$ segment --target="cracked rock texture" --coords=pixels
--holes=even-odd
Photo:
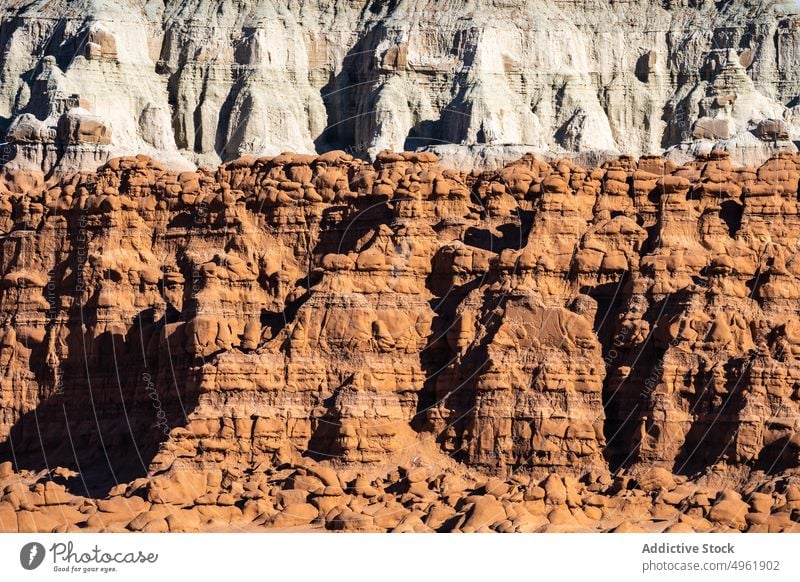
[[[378,152],[434,148],[455,165],[473,165],[493,157],[498,145],[527,151],[641,155],[665,152],[680,163],[718,147],[729,150],[737,163],[760,164],[776,151],[795,151],[800,135],[800,7],[795,1],[623,0],[446,0],[287,0],[131,0],[5,0],[0,11],[0,131],[7,135],[3,156],[12,165],[66,173],[95,168],[114,155],[145,153],[176,169],[191,170],[193,163],[214,165],[245,155],[324,152],[337,147],[373,159]]]
[[[735,166],[726,152],[716,150],[681,166],[660,156],[620,157],[593,168],[527,156],[496,171],[468,172],[446,169],[431,152],[381,153],[370,163],[341,152],[239,158],[218,168],[176,173],[146,156],[114,158],[94,172],[46,177],[42,172],[5,168],[0,175],[0,529],[18,531],[91,530],[180,531],[272,528],[359,531],[785,531],[800,521],[800,363],[799,154],[781,153],[760,166]]]

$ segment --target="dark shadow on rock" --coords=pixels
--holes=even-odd
[[[82,333],[80,317],[73,317],[67,341],[70,356],[61,362],[59,382],[54,386],[40,386],[40,403],[16,422],[11,429],[9,438],[0,445],[0,461],[11,460],[17,470],[37,471],[64,466],[80,474],[67,482],[72,493],[103,498],[111,487],[146,475],[149,465],[171,428],[186,425],[186,415],[196,407],[199,394],[199,370],[190,369],[179,361],[165,361],[168,355],[158,350],[158,341],[163,320],[153,322],[151,313],[143,312],[125,336],[105,332],[92,339],[90,331]],[[91,331],[91,322],[87,310],[87,329]],[[142,358],[142,345],[147,357]]]
[[[302,455],[318,461],[329,460],[333,458],[339,458],[343,452],[340,440],[340,432],[341,418],[334,404],[335,394],[323,400],[321,404],[325,411],[324,415],[317,417],[312,417],[311,435],[307,449]]]
[[[365,31],[363,35],[343,58],[341,72],[331,78],[321,91],[321,95],[327,114],[328,125],[315,140],[315,148],[320,153],[341,148],[358,157],[365,152],[369,144],[359,143],[355,136],[370,134],[360,130],[363,123],[375,123],[371,113],[380,71],[376,65],[375,52],[379,43],[384,39],[387,33],[382,24],[378,24],[372,29]]]
[[[733,239],[741,226],[744,208],[742,204],[732,200],[728,200],[721,203],[720,208],[720,217],[726,224],[729,230],[729,234]]]
[[[355,250],[359,240],[368,235],[376,235],[379,225],[388,225],[394,217],[391,203],[358,199],[353,207],[331,207],[324,210],[320,228],[319,240],[312,252],[313,256],[321,259],[325,254],[332,253],[342,254]]]
[[[488,229],[481,229],[473,227],[469,227],[466,232],[464,238],[464,243],[484,250],[488,250],[497,253],[507,249],[521,250],[527,243],[528,233],[530,229],[530,220],[528,224],[522,223],[509,223],[501,225],[495,228],[495,233]]]
[[[302,306],[311,296],[311,292],[308,290],[294,301],[286,305],[284,311],[269,311],[265,309],[262,311],[260,320],[262,327],[268,327],[272,338],[276,337],[280,331],[284,329],[289,323],[294,320],[299,310]],[[303,279],[299,284],[307,283]]]
[[[404,150],[413,151],[428,146],[435,146],[445,144],[449,144],[450,142],[441,138],[443,131],[441,120],[420,120],[409,132],[403,146]]]
[[[686,475],[692,475],[705,469],[710,465],[721,461],[730,460],[736,441],[736,436],[741,428],[740,413],[746,404],[746,399],[742,389],[746,384],[743,379],[747,374],[748,361],[744,359],[733,359],[724,364],[725,388],[726,392],[719,403],[715,401],[712,385],[712,369],[703,369],[693,377],[685,380],[691,384],[691,389],[686,390],[689,411],[695,418],[685,436],[684,441],[676,457],[673,472]]]
[[[604,456],[612,471],[627,467],[637,462],[641,438],[641,430],[643,419],[650,416],[651,394],[652,388],[647,388],[659,382],[664,356],[668,347],[661,336],[663,326],[691,300],[691,293],[675,293],[667,299],[652,302],[642,317],[650,326],[647,338],[637,342],[613,322],[599,317],[594,326],[603,330],[598,336],[603,347],[603,359],[606,368],[602,394],[605,413],[604,430],[606,441]],[[606,302],[606,309],[613,310],[613,306],[626,298],[620,297],[613,304]]]
[[[761,470],[769,474],[778,474],[791,469],[796,469],[800,464],[800,448],[796,443],[796,439],[792,436],[788,435],[779,438],[763,448],[755,462],[754,467],[757,470]]]

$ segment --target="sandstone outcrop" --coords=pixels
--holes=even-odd
[[[67,174],[98,167],[112,157],[145,153],[175,169],[190,170],[193,164],[215,165],[244,155],[273,156],[286,150],[308,154],[340,148],[373,160],[380,151],[430,148],[471,168],[499,156],[511,160],[503,151],[574,152],[599,158],[666,153],[680,163],[723,147],[739,162],[757,166],[777,151],[795,151],[800,134],[800,80],[796,47],[800,39],[800,11],[796,2],[684,0],[516,1],[471,0],[463,2],[342,0],[302,1],[183,0],[114,2],[87,0],[40,3],[6,0],[0,12],[0,133],[6,136],[3,158],[13,165]],[[78,138],[54,142],[54,131],[73,108],[84,108]]]
[[[4,531],[211,531],[223,529],[324,529],[338,531],[791,531],[800,517],[800,426],[800,323],[797,305],[800,156],[781,153],[758,167],[735,166],[727,153],[718,150],[682,165],[657,157],[619,157],[589,169],[567,159],[549,162],[528,155],[494,172],[448,170],[430,152],[380,153],[369,163],[342,152],[240,158],[217,168],[175,173],[145,155],[111,158],[97,170],[60,177],[5,167],[0,178],[0,528]],[[79,112],[67,135],[102,141],[104,128]]]

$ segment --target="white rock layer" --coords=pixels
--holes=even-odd
[[[0,131],[5,133],[19,116],[28,112],[52,128],[77,95],[77,103],[106,122],[112,143],[95,147],[90,157],[73,153],[84,144],[12,144],[16,162],[51,167],[97,164],[113,154],[146,153],[173,165],[214,164],[246,154],[274,155],[283,151],[311,152],[339,148],[374,157],[377,151],[479,145],[463,150],[462,157],[487,146],[551,152],[643,155],[664,152],[679,157],[721,146],[735,151],[735,160],[755,164],[778,149],[794,150],[800,135],[800,16],[797,2],[682,0],[391,0],[217,0],[4,0],[0,14]],[[781,131],[763,131],[765,119]]]

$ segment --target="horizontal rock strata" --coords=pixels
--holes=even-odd
[[[716,2],[712,0],[409,0],[386,2],[371,0],[217,0],[111,1],[100,0],[4,1],[0,9],[0,135],[0,157],[19,165],[69,173],[97,167],[115,155],[146,153],[182,170],[195,163],[215,165],[245,155],[275,155],[284,151],[311,153],[341,148],[371,159],[383,150],[401,151],[429,147],[461,166],[508,156],[496,148],[604,155],[666,153],[681,161],[722,146],[742,163],[759,164],[778,151],[795,150],[800,136],[800,55],[800,7],[794,0]]]
[[[465,172],[443,168],[433,153],[380,153],[372,164],[335,150],[320,156],[244,157],[217,168],[174,173],[146,156],[113,158],[95,171],[57,177],[7,168],[0,175],[0,529],[14,531],[89,530],[188,531],[239,528],[320,528],[349,531],[791,530],[800,516],[798,416],[800,393],[798,154],[780,154],[758,167],[737,166],[720,150],[680,166],[660,157],[620,157],[588,170],[567,159],[548,163],[529,155],[497,171]]]

